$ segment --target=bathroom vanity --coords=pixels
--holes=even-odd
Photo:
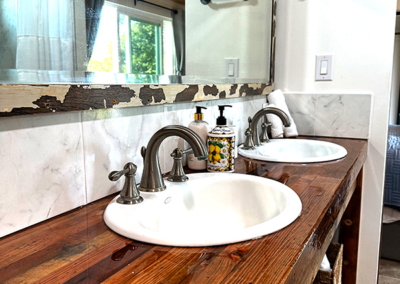
[[[355,283],[360,214],[362,179],[362,168],[367,155],[367,140],[334,138],[301,137],[305,139],[314,139],[336,143],[344,147],[349,154],[344,158],[333,162],[302,164],[263,162],[240,157],[236,160],[236,173],[260,176],[276,180],[287,185],[297,193],[303,205],[301,216],[286,228],[261,238],[228,245],[209,247],[188,248],[159,246],[135,241],[120,236],[107,228],[103,221],[103,212],[114,195],[0,239],[0,283],[7,283],[164,283],[311,283],[336,230],[340,226],[340,242],[344,244],[343,278],[345,283]]]

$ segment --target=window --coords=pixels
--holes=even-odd
[[[173,35],[172,19],[107,2],[103,8],[100,24],[92,56],[89,62],[87,70],[94,71],[135,74],[156,75],[171,75],[175,74],[175,53]]]

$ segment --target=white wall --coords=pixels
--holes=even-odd
[[[397,124],[398,112],[399,97],[400,85],[400,35],[397,35],[395,39],[394,55],[393,62],[393,66],[392,83],[391,90],[390,109],[390,113],[389,124]]]
[[[364,284],[376,283],[379,255],[381,216],[383,200],[383,192],[390,91],[394,38],[396,0],[383,1],[367,0],[329,0],[317,1],[298,0],[294,1],[278,1],[277,30],[276,88],[280,88],[285,92],[299,92],[323,94],[372,94],[372,107],[368,156],[364,169],[364,184],[362,202],[362,211],[358,277],[356,282]],[[316,82],[314,78],[315,74],[315,55],[334,54],[334,80],[330,82]]]
[[[214,4],[204,5],[199,1],[186,1],[186,75],[219,78],[226,77],[225,64],[225,58],[230,57],[235,57],[239,58],[239,78],[264,79],[269,79],[270,36],[271,26],[272,1],[268,0],[250,0],[246,2],[242,2],[230,4]]]
[[[395,38],[393,65],[392,81],[391,90],[390,111],[389,124],[397,124],[398,114],[399,95],[400,87],[400,35],[396,35]],[[400,33],[400,17],[396,15],[396,33]]]

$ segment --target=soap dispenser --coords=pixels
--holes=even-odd
[[[202,109],[207,109],[206,107],[198,106],[196,106],[196,112],[194,115],[195,120],[190,123],[188,127],[199,135],[204,142],[205,144],[207,140],[207,136],[209,129],[209,124],[205,121],[203,120],[204,116],[202,112]],[[207,162],[205,161],[200,161],[195,157],[193,153],[188,155],[188,167],[193,170],[205,170],[207,166]]]
[[[226,107],[233,107],[229,105],[219,105],[220,116],[217,118],[216,122],[217,126],[212,130],[208,133],[207,144],[209,151],[209,155],[207,163],[207,170],[213,172],[234,172],[234,157],[236,149],[235,148],[235,134],[231,129],[227,127],[227,121],[223,114]]]

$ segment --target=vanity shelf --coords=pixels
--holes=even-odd
[[[107,228],[103,221],[103,212],[114,195],[108,197],[0,239],[0,282],[15,283],[19,282],[64,283],[232,283],[312,283],[324,255],[330,243],[337,227],[341,226],[340,243],[344,244],[343,257],[343,279],[345,283],[355,283],[362,183],[362,168],[367,155],[367,140],[332,138],[301,137],[304,139],[314,139],[336,143],[347,149],[348,155],[341,160],[323,163],[303,164],[277,163],[257,161],[240,157],[236,160],[236,173],[255,175],[278,180],[293,189],[299,196],[303,205],[301,216],[294,222],[282,230],[258,239],[227,245],[212,247],[186,248],[158,246],[131,240],[118,235]]]

